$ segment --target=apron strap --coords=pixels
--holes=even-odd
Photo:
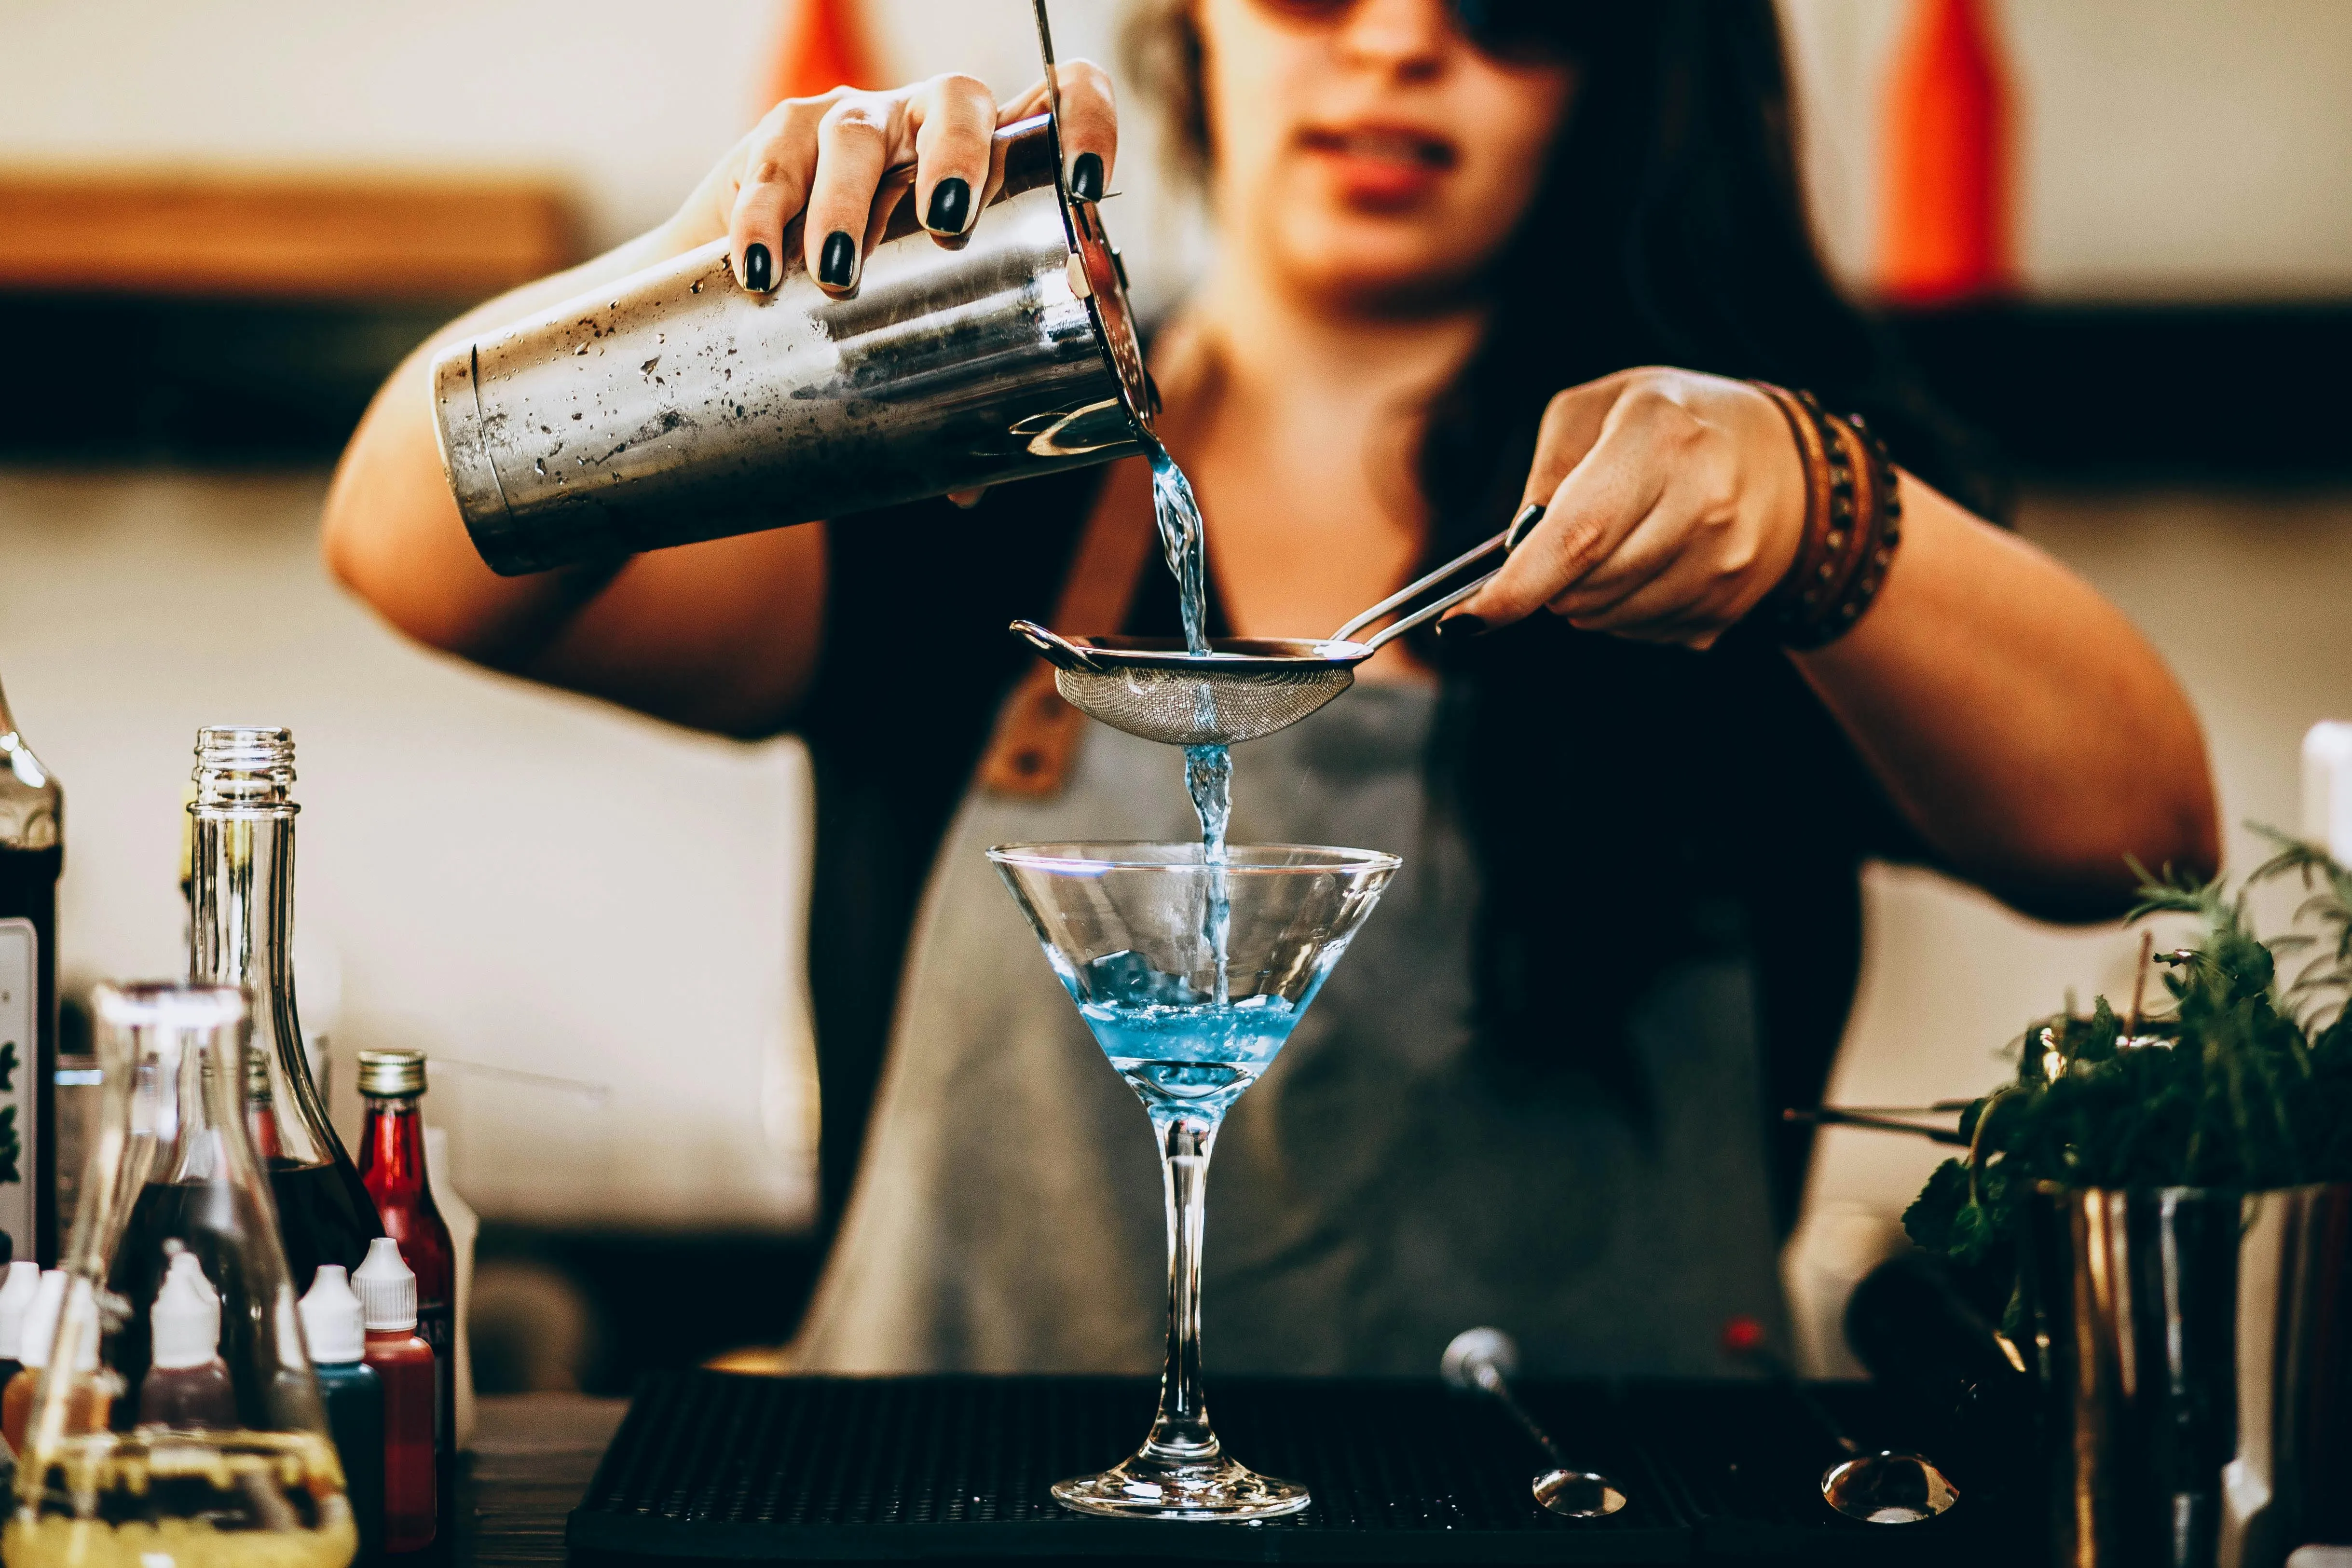
[[[1114,633],[1125,623],[1142,570],[1157,540],[1149,461],[1138,456],[1114,461],[1087,523],[1055,612],[1054,628],[1076,634]],[[1059,792],[1087,718],[1058,695],[1051,664],[1036,659],[999,713],[994,731],[982,758],[978,777],[982,789],[998,795],[1045,800]]]

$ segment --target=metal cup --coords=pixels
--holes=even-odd
[[[2246,1194],[2217,1189],[2045,1190],[2029,1216],[2029,1295],[2048,1397],[2045,1430],[2055,1561],[2080,1568],[2277,1568],[2301,1544],[2352,1541],[2352,1186],[2329,1185]]]
[[[997,131],[984,209],[964,243],[944,247],[919,226],[910,166],[891,172],[877,193],[858,287],[842,298],[825,294],[805,272],[800,219],[783,233],[781,283],[764,296],[740,287],[721,240],[513,325],[448,347],[434,363],[436,417],[444,468],[474,544],[492,569],[508,576],[860,511],[1111,459],[1135,450],[1152,407],[1119,266],[1093,205],[1061,191],[1049,121],[1043,115]]]

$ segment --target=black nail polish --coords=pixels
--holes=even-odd
[[[767,292],[773,285],[773,270],[771,252],[764,244],[755,243],[745,248],[742,282],[746,288],[754,292]]]
[[[856,256],[855,245],[848,231],[832,232],[825,241],[821,253],[818,281],[829,287],[844,289],[851,285]]]
[[[1439,620],[1435,631],[1448,640],[1465,640],[1483,635],[1490,629],[1484,618],[1473,613],[1465,612]]]
[[[1098,202],[1102,197],[1104,183],[1104,164],[1099,155],[1090,152],[1080,154],[1075,161],[1070,172],[1070,189],[1075,197],[1090,202]]]
[[[937,235],[961,235],[970,217],[971,192],[968,182],[960,177],[949,177],[939,182],[934,187],[925,220],[925,226]]]

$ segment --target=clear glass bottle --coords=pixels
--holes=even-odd
[[[268,1180],[246,1128],[242,1090],[248,1009],[242,989],[160,983],[94,988],[91,1009],[105,1079],[100,1124],[84,1176],[54,1342],[31,1409],[4,1548],[9,1568],[131,1562],[147,1568],[211,1568],[214,1564],[343,1568],[357,1544],[344,1478],[297,1324],[296,1300],[278,1239]],[[188,1255],[219,1297],[219,1356],[232,1396],[201,1430],[140,1419],[157,1291],[125,1289],[125,1281],[158,1279]]]
[[[24,739],[0,692],[0,1232],[5,1232],[15,1258],[50,1261],[57,1256],[57,1227],[54,1139],[54,1079],[57,1049],[56,933],[57,888],[62,871],[62,790]]]
[[[191,978],[197,983],[249,987],[254,998],[251,1078],[240,1071],[249,1129],[269,1173],[289,1264],[299,1281],[310,1281],[321,1263],[356,1270],[383,1227],[356,1167],[332,1129],[311,1076],[296,1006],[292,956],[294,859],[294,747],[289,730],[262,727],[214,727],[197,733],[196,797],[188,808],[192,830],[190,902]]]

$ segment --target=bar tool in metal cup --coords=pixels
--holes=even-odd
[[[513,575],[856,512],[1109,460],[1137,450],[1150,423],[1151,396],[1127,300],[1123,270],[1093,204],[1070,194],[1059,151],[1057,111],[999,130],[979,214],[962,242],[944,246],[919,224],[911,164],[887,172],[872,207],[857,287],[835,298],[807,276],[800,218],[784,229],[776,288],[755,295],[736,283],[724,239],[441,352],[432,370],[436,432],[446,476],[476,549],[495,571]]]
[[[2028,1210],[2026,1298],[2032,1312],[2031,1358],[2042,1371],[2053,1557],[2082,1568],[2152,1564],[2167,1568],[2281,1568],[2308,1545],[2352,1542],[2352,1186],[2335,1184],[2244,1193],[2227,1188],[2043,1189]]]
[[[1536,1500],[1549,1512],[1573,1518],[1598,1518],[1615,1513],[1627,1504],[1624,1492],[1606,1476],[1574,1468],[1559,1447],[1516,1398],[1507,1382],[1518,1368],[1518,1350],[1511,1335],[1489,1326],[1465,1330],[1450,1343],[1441,1357],[1441,1376],[1454,1389],[1486,1394],[1502,1405],[1555,1467],[1534,1479],[1531,1489]]]
[[[1838,1512],[1870,1524],[1906,1524],[1922,1522],[1948,1511],[1958,1500],[1958,1490],[1934,1462],[1918,1453],[1893,1450],[1868,1451],[1848,1433],[1767,1342],[1760,1322],[1745,1317],[1730,1320],[1722,1330],[1726,1353],[1757,1366],[1794,1400],[1847,1457],[1826,1469],[1819,1485],[1824,1501]]]

